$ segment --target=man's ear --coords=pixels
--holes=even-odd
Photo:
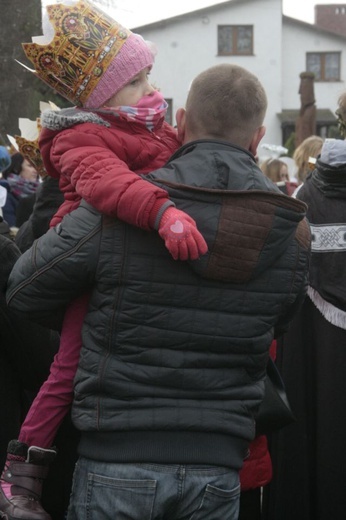
[[[255,156],[257,155],[257,149],[260,142],[264,136],[266,131],[266,129],[263,125],[256,130],[256,131],[253,136],[252,140],[249,147],[249,151]]]
[[[184,144],[185,135],[186,131],[186,112],[184,108],[179,108],[176,113],[176,117],[177,127],[178,139],[182,142],[180,143]]]

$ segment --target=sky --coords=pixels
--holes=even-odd
[[[109,13],[124,25],[129,27],[133,27],[142,25],[165,18],[212,5],[216,3],[221,3],[222,0],[174,0],[172,1],[160,0],[98,0],[98,5],[108,12],[107,5],[112,3],[118,7],[115,9],[110,9]],[[346,4],[346,0],[283,0],[283,13],[288,16],[310,23],[314,23],[314,4]],[[42,5],[55,3],[55,0],[42,0]],[[256,1],[261,3],[261,0]]]
[[[288,16],[302,20],[309,23],[314,23],[314,6],[317,4],[325,5],[328,4],[342,4],[346,5],[346,1],[344,0],[283,0],[283,13]]]

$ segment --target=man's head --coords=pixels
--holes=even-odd
[[[209,138],[226,140],[249,150],[255,155],[257,147],[265,132],[263,122],[267,107],[267,97],[262,85],[256,76],[240,66],[231,64],[221,64],[210,68],[198,75],[193,81],[188,96],[185,109],[180,109],[177,113],[178,130],[184,142],[198,139]]]

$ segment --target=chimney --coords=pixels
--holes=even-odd
[[[315,25],[323,29],[346,37],[346,4],[323,4],[319,5],[315,5]]]

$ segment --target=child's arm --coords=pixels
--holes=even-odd
[[[90,204],[103,213],[117,218],[142,229],[158,229],[160,235],[165,241],[165,245],[175,259],[196,259],[207,251],[207,246],[205,240],[199,232],[193,219],[186,214],[176,209],[169,199],[168,194],[165,190],[146,181],[128,167],[124,144],[112,142],[112,150],[98,133],[84,133],[76,132],[73,128],[56,135],[50,156],[55,168],[61,171],[66,178],[70,179],[71,184],[79,195]],[[131,136],[129,136],[130,143],[126,143],[126,149],[131,150]],[[117,153],[113,152],[113,147]]]

